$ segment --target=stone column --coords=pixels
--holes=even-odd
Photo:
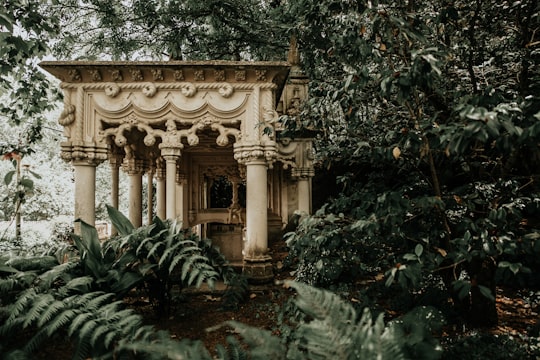
[[[123,156],[116,154],[112,154],[109,158],[109,162],[111,169],[111,204],[115,209],[119,210],[119,169],[122,163]],[[111,236],[117,235],[118,233],[116,228],[112,225],[111,232]]]
[[[262,147],[255,145],[242,150],[240,146],[235,151],[235,158],[240,162],[246,165],[246,223],[244,248],[243,252],[244,258],[244,262],[243,273],[253,282],[266,282],[272,280],[273,276],[271,258],[268,254],[268,207],[267,164]]]
[[[147,222],[148,224],[152,224],[153,220],[153,209],[154,205],[153,198],[154,193],[153,184],[153,179],[155,171],[155,167],[151,164],[148,169],[147,176],[147,196],[148,194],[147,203]]]
[[[176,219],[176,176],[177,162],[181,155],[181,151],[180,148],[163,148],[162,151],[162,156],[166,162],[166,219]]]
[[[132,159],[125,161],[126,171],[129,177],[129,219],[135,228],[142,226],[142,176],[144,172],[143,161]]]
[[[75,207],[74,211],[75,219],[80,219],[90,225],[95,227],[95,194],[96,166],[98,164],[84,160],[73,160],[75,189]],[[76,224],[75,229],[75,233],[80,235],[81,231],[80,227]]]
[[[158,158],[156,161],[157,165],[156,170],[156,213],[158,217],[163,221],[166,217],[166,192],[165,175],[165,171],[163,162],[164,162],[162,158]]]
[[[176,218],[180,221],[182,221],[182,227],[186,227],[187,225],[184,219],[184,216],[186,211],[184,208],[184,184],[186,179],[185,174],[177,173],[176,176]]]
[[[311,211],[311,179],[314,175],[314,171],[312,163],[313,158],[311,141],[308,139],[303,139],[299,141],[297,149],[296,162],[299,167],[292,169],[292,175],[297,181],[298,211],[309,214]]]

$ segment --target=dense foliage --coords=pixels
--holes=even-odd
[[[539,197],[538,179],[540,121],[540,55],[538,35],[540,7],[536,1],[479,1],[384,2],[361,2],[305,1],[291,2],[291,9],[298,20],[293,28],[303,49],[305,69],[312,80],[311,97],[301,119],[286,119],[292,131],[301,126],[319,130],[318,155],[322,169],[335,172],[338,189],[331,201],[302,223],[296,233],[289,234],[288,241],[299,263],[298,277],[313,284],[326,285],[374,268],[386,272],[386,285],[397,284],[409,292],[427,289],[434,275],[444,282],[455,304],[470,321],[479,324],[496,323],[494,296],[496,280],[537,270]]]

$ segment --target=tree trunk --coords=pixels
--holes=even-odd
[[[497,325],[498,321],[498,316],[496,306],[496,301],[487,297],[481,293],[479,285],[489,289],[494,297],[496,296],[496,288],[494,278],[496,268],[496,264],[494,260],[490,258],[481,259],[476,258],[471,261],[468,269],[471,280],[471,285],[470,304],[467,319],[470,324],[477,327],[489,327]]]

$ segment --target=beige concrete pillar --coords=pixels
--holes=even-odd
[[[244,257],[244,272],[247,277],[253,281],[260,282],[270,281],[273,277],[271,258],[268,254],[268,212],[267,165],[265,159],[258,159],[246,162],[246,226],[245,241],[243,253]]]
[[[180,157],[181,152],[179,148],[163,148],[162,151],[162,156],[165,160],[166,164],[166,219],[176,219],[176,182],[177,162]]]
[[[74,169],[75,195],[75,207],[74,211],[75,219],[80,219],[92,226],[95,226],[95,191],[96,169],[96,164],[83,160],[75,160],[72,162]],[[80,235],[80,226],[75,226],[75,233]]]
[[[142,160],[126,160],[126,169],[129,179],[129,201],[128,205],[129,211],[129,218],[134,227],[137,228],[142,226],[142,177],[144,172]]]
[[[123,157],[115,154],[109,156],[109,162],[111,169],[111,206],[115,208],[115,209],[119,209],[119,169],[122,163]],[[111,228],[111,236],[114,236],[118,234],[117,230],[113,225]]]
[[[298,182],[297,186],[298,192],[298,211],[309,214],[311,211],[311,200],[310,181],[309,177],[302,176],[298,178]]]
[[[163,220],[166,218],[166,194],[165,175],[165,171],[162,157],[156,160],[157,164],[156,173],[156,213],[159,218]]]
[[[176,216],[177,220],[182,221],[182,227],[186,227],[188,225],[185,221],[185,217],[186,209],[184,209],[184,190],[185,178],[186,178],[184,174],[177,173],[176,178]]]
[[[154,205],[153,198],[154,196],[153,179],[155,171],[155,166],[151,165],[148,170],[147,175],[147,196],[148,194],[147,201],[147,222],[148,224],[152,224],[153,220],[153,211]]]

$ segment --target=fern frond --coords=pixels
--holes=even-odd
[[[236,338],[229,336],[228,338],[227,336],[228,350],[226,354],[225,353],[226,359],[235,360],[247,360],[248,358],[247,352],[244,350],[241,344]]]
[[[115,294],[109,293],[101,293],[101,294],[95,297],[89,301],[88,302],[85,306],[85,308],[89,311],[95,311],[101,306],[106,303],[108,303],[111,299],[115,297]]]
[[[93,334],[95,330],[99,325],[99,322],[94,319],[90,319],[85,323],[83,325],[75,334],[79,341],[89,341],[92,337]]]
[[[85,324],[90,321],[95,316],[91,313],[87,312],[81,312],[75,317],[70,325],[68,330],[68,334],[69,336],[73,336],[73,334]]]
[[[39,329],[25,345],[22,350],[29,353],[32,353],[37,350],[44,341],[49,337],[47,334],[46,330],[42,328],[43,329]]]
[[[107,323],[108,324],[101,324],[95,327],[92,332],[90,336],[90,340],[89,340],[92,347],[92,348],[96,348],[96,345],[100,339],[109,333],[115,333],[114,329],[111,325]]]
[[[80,266],[80,262],[70,261],[72,262],[67,262],[56,266],[49,270],[39,276],[39,278],[42,282],[41,286],[46,289],[50,288],[54,281],[65,276],[67,274],[73,272],[74,269]]]
[[[104,338],[103,341],[104,347],[107,349],[111,348],[111,346],[113,343],[117,338],[118,334],[115,332],[109,331],[111,332],[106,333]]]
[[[159,249],[160,247],[164,247],[165,245],[161,242],[156,242],[149,251],[146,257],[149,259],[153,256],[159,257],[157,256],[159,255],[154,255]]]
[[[92,353],[92,348],[89,339],[84,337],[79,337],[76,342],[75,352],[74,353],[72,357],[74,359],[85,359],[89,358]]]
[[[26,290],[21,293],[16,301],[10,308],[11,313],[7,321],[9,322],[20,316],[26,312],[31,305],[34,300],[38,295],[34,287]]]
[[[61,309],[65,308],[65,304],[61,301],[57,300],[55,300],[48,304],[48,305],[46,309],[41,313],[39,318],[37,322],[37,327],[41,327],[46,323],[50,321]]]
[[[298,293],[295,303],[302,311],[316,319],[323,319],[332,318],[337,321],[355,323],[357,318],[356,310],[349,304],[344,302],[336,294],[326,291],[321,291],[321,290],[299,282],[286,282],[289,286],[295,289]]]
[[[192,254],[194,255],[187,255],[189,256],[183,255],[178,256],[176,257],[180,260],[186,259],[183,265],[182,264],[181,278],[184,282],[187,276],[193,268],[197,268],[198,266],[197,262],[202,262],[207,263],[207,258],[201,255],[197,254]],[[173,269],[169,268],[169,273]]]
[[[151,241],[154,240],[152,237],[146,237],[137,247],[135,253],[138,256],[140,256],[142,251],[144,250],[148,250],[152,249],[152,245]]]
[[[2,325],[0,327],[0,337],[5,338],[7,338],[17,333],[17,331],[22,329],[22,325],[24,321],[24,318],[14,318],[14,319],[7,321]]]
[[[166,249],[161,256],[161,257],[158,263],[158,264],[161,268],[164,264],[165,263],[169,261],[170,256],[174,254],[175,252],[181,245],[180,243],[177,243],[172,246],[167,248]]]
[[[12,277],[8,277],[10,278],[0,279],[0,294],[5,294],[12,291],[17,288],[17,285],[20,285],[19,281]]]
[[[133,310],[129,309],[124,309],[117,311],[113,311],[108,314],[106,314],[106,317],[107,321],[114,323],[118,323],[118,322],[132,314],[133,314]]]
[[[234,328],[236,332],[242,336],[242,338],[248,346],[250,350],[250,358],[255,359],[286,359],[287,350],[284,344],[280,338],[272,335],[271,331],[256,328],[234,321],[229,321],[225,323]]]
[[[66,327],[70,323],[80,314],[80,310],[70,309],[66,309],[58,314],[56,317],[49,322],[46,327],[47,335],[51,336],[59,330]]]
[[[305,352],[310,359],[346,358],[367,359],[402,359],[403,355],[398,340],[389,336],[383,336],[385,329],[382,314],[374,323],[369,309],[365,309],[361,318],[357,321],[357,315],[351,304],[345,302],[338,296],[328,291],[320,290],[301,283],[287,282],[287,284],[299,291],[295,302],[301,311],[313,318],[310,322],[301,322],[293,333],[299,348],[296,352]]]
[[[142,318],[137,314],[132,314],[132,315],[124,317],[121,321],[119,321],[117,325],[119,329],[123,329],[124,334],[125,333],[131,332],[134,330],[138,328],[142,325]]]

